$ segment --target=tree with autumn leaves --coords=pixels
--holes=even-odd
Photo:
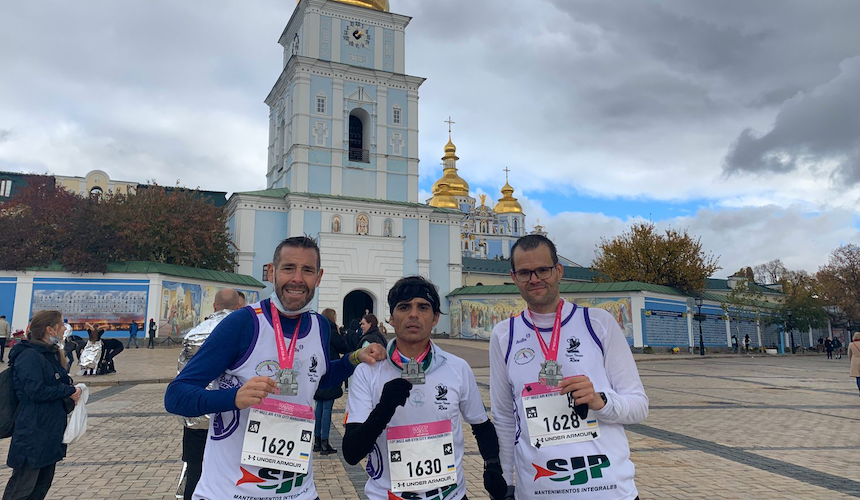
[[[0,254],[0,269],[21,270],[31,267],[43,267],[57,263],[70,272],[105,272],[109,263],[124,261],[149,261],[232,272],[236,263],[236,252],[227,230],[227,218],[223,209],[205,201],[198,191],[184,188],[167,188],[156,185],[141,186],[131,194],[106,194],[100,197],[82,197],[56,186],[52,178],[34,176],[29,185],[8,201],[0,204],[0,232],[8,249]]]
[[[636,281],[673,287],[690,294],[701,292],[705,287],[706,279],[721,268],[718,264],[718,258],[704,251],[700,239],[689,235],[686,229],[682,231],[670,228],[660,232],[652,222],[639,222],[633,224],[629,230],[611,240],[603,239],[598,245],[592,267],[604,275],[597,279],[604,281]]]

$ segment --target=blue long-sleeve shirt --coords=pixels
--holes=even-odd
[[[205,388],[229,368],[239,365],[250,349],[254,334],[254,311],[247,307],[233,312],[218,324],[198,351],[174,380],[169,385],[165,394],[165,407],[170,413],[191,417],[236,410],[235,399],[238,388],[215,390],[210,391]],[[325,389],[338,386],[353,373],[354,368],[346,356],[339,360],[328,361],[330,330],[329,322],[322,315],[317,315],[320,321],[321,344],[325,352],[327,371],[320,381],[319,388]],[[279,316],[285,339],[291,339],[298,319]],[[270,320],[270,300],[266,299],[260,304],[266,320]],[[301,317],[303,330],[312,326],[311,313],[304,313]]]

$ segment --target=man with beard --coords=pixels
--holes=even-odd
[[[563,499],[632,500],[638,497],[628,442],[622,425],[639,423],[648,416],[648,402],[626,339],[614,317],[607,311],[597,308],[582,308],[560,298],[559,286],[563,272],[554,244],[544,236],[533,234],[520,238],[511,249],[511,275],[528,307],[522,313],[496,325],[491,334],[490,353],[490,389],[492,413],[498,433],[501,463],[507,483],[511,484],[516,469],[516,499]]]
[[[326,389],[341,384],[362,361],[371,364],[386,358],[384,347],[374,345],[352,353],[337,361],[328,361],[330,326],[324,317],[312,311],[310,303],[323,275],[318,245],[309,237],[293,237],[282,241],[275,250],[269,276],[275,287],[270,298],[236,311],[220,322],[205,343],[168,388],[165,395],[165,407],[169,412],[189,417],[211,414],[202,475],[193,496],[197,500],[222,498],[313,500],[317,498],[312,467],[313,396],[318,388]],[[205,390],[214,379],[216,388]]]
[[[186,463],[184,483],[180,477],[180,490],[176,494],[184,494],[184,500],[190,500],[202,473],[203,459],[209,424],[208,416],[190,418],[183,418],[182,460]],[[217,325],[232,312],[240,307],[243,302],[235,289],[225,288],[218,291],[215,296],[213,306],[215,312],[205,320],[187,333],[183,340],[183,347],[178,360],[178,374],[186,366],[206,340]],[[211,383],[209,389],[214,388]]]

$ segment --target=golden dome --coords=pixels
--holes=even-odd
[[[469,183],[459,176],[456,167],[456,161],[460,159],[456,155],[456,148],[449,135],[449,140],[444,148],[445,154],[442,158],[444,166],[442,177],[433,184],[432,192],[435,196],[439,191],[439,187],[441,183],[447,183],[451,196],[462,196],[469,197]]]
[[[344,3],[357,6],[371,9],[379,11],[389,12],[389,0],[333,0],[340,3]]]
[[[501,190],[503,197],[498,202],[494,208],[495,212],[499,214],[510,213],[523,213],[522,207],[517,200],[518,199],[512,197],[514,190],[507,181]]]
[[[438,187],[438,193],[436,190],[437,186],[434,184],[434,195],[429,202],[430,206],[441,208],[455,209],[459,209],[459,205],[456,199],[452,195],[449,189],[449,185],[441,180],[437,182]]]

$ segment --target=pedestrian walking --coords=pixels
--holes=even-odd
[[[842,343],[839,337],[834,337],[833,340],[833,348],[836,354],[836,359],[841,359],[842,353]]]
[[[136,322],[132,322],[130,326],[129,339],[126,348],[130,348],[132,343],[134,342],[135,348],[139,348],[137,337],[138,336],[139,328]]]
[[[745,352],[749,353],[750,351],[750,345],[751,341],[749,335],[750,334],[745,334],[744,340],[744,344]]]
[[[860,332],[854,332],[851,343],[848,347],[848,356],[850,364],[850,376],[855,377],[858,389],[860,392]]]
[[[150,320],[148,332],[148,343],[147,348],[154,348],[154,341],[156,334],[157,327],[154,319],[152,317]]]
[[[0,362],[4,361],[6,342],[9,336],[11,331],[9,322],[6,319],[6,315],[0,315]]]
[[[735,354],[737,354],[739,349],[739,345],[737,336],[732,334],[731,339],[732,349]]]
[[[827,355],[827,359],[833,359],[833,352],[834,348],[832,340],[830,338],[826,338],[824,344]]]
[[[61,355],[57,346],[63,333],[62,315],[59,311],[45,310],[37,313],[31,318],[27,339],[16,344],[10,352],[9,361],[12,368],[12,384],[19,403],[6,465],[13,469],[3,495],[3,500],[33,499],[41,500],[46,497],[54,476],[56,463],[63,459],[66,453],[66,446],[62,441],[67,422],[67,414],[73,410],[81,395],[81,389],[73,387],[65,365],[65,357]]]
[[[340,385],[334,387],[317,389],[314,396],[315,402],[315,429],[314,433],[315,439],[313,450],[324,455],[334,454],[338,451],[330,446],[329,440],[332,409],[335,400],[343,396],[343,391]],[[330,330],[329,361],[335,361],[340,360],[342,355],[350,351],[347,346],[346,339],[338,333],[336,312],[332,309],[328,308],[322,311],[322,315],[329,321]]]

